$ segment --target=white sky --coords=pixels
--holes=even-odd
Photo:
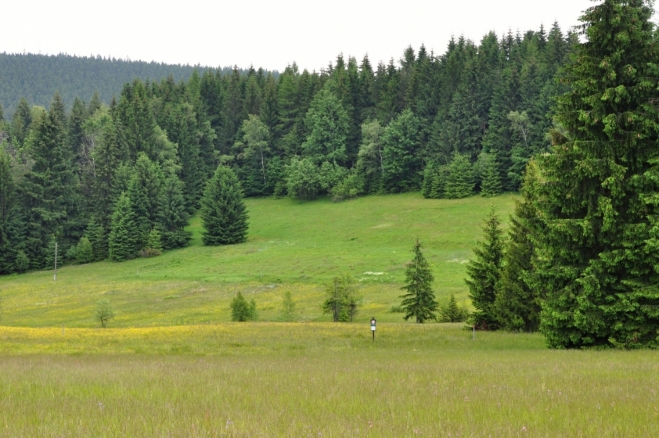
[[[416,50],[422,43],[437,53],[443,53],[451,36],[463,34],[469,39],[478,40],[491,29],[500,35],[508,30],[537,30],[542,23],[548,29],[556,19],[564,31],[577,23],[582,11],[593,4],[590,0],[401,0],[331,0],[322,2],[309,0],[253,0],[164,2],[160,1],[27,0],[3,2],[0,9],[1,25],[0,52],[56,54],[61,52],[78,55],[97,55],[172,63],[200,64],[204,66],[250,65],[283,71],[286,65],[295,60],[301,68],[320,70],[340,54],[356,56],[360,60],[367,52],[374,66],[380,60],[399,59],[404,49],[411,44]]]

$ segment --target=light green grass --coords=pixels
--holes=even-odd
[[[257,300],[261,320],[276,320],[284,292],[291,291],[297,306],[297,318],[301,321],[327,321],[329,316],[323,316],[320,307],[324,298],[323,283],[342,273],[349,273],[359,281],[363,305],[357,320],[364,321],[375,315],[382,321],[402,321],[401,314],[388,313],[391,306],[398,303],[405,265],[411,258],[411,250],[417,237],[421,240],[436,277],[435,290],[440,301],[455,293],[459,301],[467,303],[467,290],[464,282],[465,266],[476,240],[480,238],[483,218],[491,205],[495,205],[506,223],[514,203],[514,196],[506,195],[491,199],[476,197],[459,200],[428,200],[415,193],[389,196],[371,196],[340,203],[327,201],[299,202],[289,199],[247,199],[251,227],[246,244],[220,247],[202,247],[200,241],[201,223],[196,217],[189,228],[194,232],[193,244],[188,248],[168,252],[160,257],[119,263],[105,262],[79,266],[67,266],[59,270],[57,282],[53,282],[52,271],[0,278],[0,294],[5,298],[2,325],[44,327],[52,326],[94,327],[92,318],[97,300],[108,298],[118,315],[110,324],[115,327],[178,325],[222,322],[230,320],[229,301],[239,291]],[[382,273],[370,276],[367,272]]]
[[[368,324],[298,323],[228,323],[205,326],[111,329],[62,329],[0,328],[0,437],[127,437],[353,437],[653,437],[659,414],[659,362],[655,351],[546,351],[539,335],[495,333],[477,333],[475,341],[459,324],[381,324],[375,344],[371,341]]]

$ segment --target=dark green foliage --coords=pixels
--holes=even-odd
[[[92,262],[94,257],[92,245],[89,239],[85,236],[83,236],[76,247],[75,256],[76,260],[80,263],[83,264]]]
[[[141,257],[154,257],[162,255],[162,241],[160,233],[155,227],[149,234],[147,240],[146,244],[143,250],[139,253]]]
[[[420,127],[418,118],[409,110],[405,110],[402,114],[390,123],[384,130],[382,137],[382,178],[384,190],[388,193],[394,193],[418,189],[421,184],[421,173],[423,169],[423,163],[419,155],[420,147],[419,137]]]
[[[184,229],[188,224],[189,216],[187,212],[183,192],[183,183],[174,175],[169,175],[165,180],[160,193],[160,197],[158,205],[157,227],[161,235],[162,247],[166,250],[180,248],[187,246],[192,234]]]
[[[478,243],[474,250],[474,256],[467,265],[467,272],[468,278],[466,282],[469,288],[469,295],[476,310],[472,315],[473,326],[481,330],[496,330],[498,326],[494,304],[496,296],[496,287],[500,279],[504,253],[504,239],[500,221],[493,207],[488,214],[483,230],[484,241]]]
[[[328,297],[323,304],[323,312],[331,314],[334,322],[352,322],[356,314],[359,303],[359,299],[356,291],[354,279],[348,275],[341,275],[343,276],[333,278],[332,282],[326,285],[326,294]]]
[[[347,113],[336,96],[327,89],[323,89],[316,95],[306,116],[305,123],[308,135],[302,147],[304,156],[309,157],[317,164],[327,161],[339,164],[344,164],[347,158],[346,143],[349,132],[349,118]]]
[[[383,170],[382,143],[382,136],[385,130],[376,119],[362,124],[362,142],[358,154],[356,169],[363,179],[365,193],[373,194],[378,193],[382,190],[382,174]]]
[[[109,237],[109,256],[112,261],[122,261],[135,258],[138,252],[141,248],[142,239],[140,230],[137,225],[137,220],[136,215],[132,207],[132,202],[128,195],[124,192],[119,198],[116,204],[112,217],[111,227]]]
[[[659,271],[658,231],[659,201],[658,141],[659,113],[655,104],[659,72],[659,49],[652,20],[653,2],[638,0],[606,0],[588,9],[581,19],[584,42],[578,45],[574,56],[561,78],[572,90],[559,98],[555,119],[565,130],[564,136],[554,130],[554,145],[550,154],[538,156],[539,173],[533,196],[534,204],[542,221],[532,235],[539,256],[535,267],[536,281],[546,295],[541,316],[541,330],[552,348],[616,347],[621,348],[659,347]]]
[[[0,274],[8,274],[17,270],[16,263],[17,252],[19,248],[20,237],[19,228],[18,201],[16,188],[13,177],[9,155],[3,149],[0,144]]]
[[[231,315],[232,321],[237,322],[255,321],[257,319],[256,304],[255,300],[253,298],[250,303],[245,299],[241,292],[238,293],[231,302]]]
[[[456,153],[453,158],[447,169],[444,186],[444,197],[450,199],[458,199],[472,196],[474,191],[474,185],[473,168],[467,156]],[[439,186],[435,192],[440,191]]]
[[[288,166],[286,166],[287,180],[287,192],[289,196],[301,200],[313,200],[317,198],[322,191],[323,183],[318,167],[308,158],[301,159],[293,158]]]
[[[93,253],[92,261],[101,261],[109,257],[108,248],[108,235],[102,224],[93,215],[89,222],[85,233],[91,244]]]
[[[502,329],[510,331],[519,331],[534,332],[538,330],[540,325],[541,297],[540,292],[542,288],[532,286],[533,262],[535,256],[532,238],[532,229],[538,220],[528,193],[524,191],[525,201],[516,203],[514,215],[510,219],[510,228],[508,232],[509,237],[505,247],[505,252],[501,277],[496,287],[496,294],[494,309],[498,323]],[[533,171],[532,164],[527,173],[527,182],[535,176]],[[530,182],[525,186],[530,188]]]
[[[73,170],[72,155],[66,142],[66,133],[64,105],[56,94],[48,112],[42,114],[36,123],[29,147],[30,155],[34,163],[29,172],[25,175],[22,186],[27,219],[27,251],[33,268],[40,268],[44,266],[46,254],[44,251],[52,235],[60,236],[60,242],[68,247],[79,239],[79,230],[75,229],[75,223],[78,200],[77,192],[78,180]]]
[[[162,187],[164,178],[159,166],[151,161],[144,153],[140,153],[133,169],[132,175],[128,185],[128,189],[127,194],[130,199],[139,238],[139,249],[145,248],[149,234],[158,222],[159,205]]]
[[[234,172],[226,166],[219,166],[212,179],[208,182],[201,201],[201,216],[204,228],[203,239],[204,245],[218,245],[242,243],[246,240],[248,227],[248,215],[243,200],[240,184]]]
[[[402,289],[408,292],[401,296],[402,300],[401,305],[405,314],[404,319],[415,318],[416,323],[423,323],[430,320],[436,320],[438,307],[432,287],[432,283],[434,280],[431,269],[421,250],[421,244],[418,239],[413,249],[414,255],[413,260],[407,264],[405,276],[405,285]]]
[[[440,315],[438,319],[440,323],[441,322],[451,323],[462,322],[466,321],[469,315],[467,309],[458,305],[456,300],[454,294],[451,294],[449,300],[444,306],[440,306]]]
[[[502,185],[501,183],[499,166],[495,154],[481,154],[481,195],[485,197],[493,197],[502,193]]]

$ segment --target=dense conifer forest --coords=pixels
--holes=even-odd
[[[451,40],[444,54],[431,53],[424,47],[407,49],[398,62],[373,64],[367,56],[360,60],[339,56],[320,72],[301,71],[293,64],[279,75],[259,69],[206,70],[175,66],[173,74],[165,65],[139,64],[144,75],[170,73],[166,79],[155,81],[131,80],[105,105],[111,83],[87,100],[95,85],[116,73],[115,82],[135,73],[129,62],[57,57],[62,66],[47,73],[65,82],[68,69],[78,68],[85,78],[68,81],[76,87],[59,90],[75,97],[69,106],[61,93],[53,94],[47,110],[40,106],[47,75],[23,77],[23,97],[10,114],[0,115],[0,274],[45,268],[52,265],[56,242],[62,259],[119,261],[187,245],[189,237],[184,230],[190,216],[197,213],[206,184],[220,165],[230,168],[240,182],[245,196],[288,196],[308,201],[327,194],[337,201],[360,195],[422,190],[426,197],[461,198],[480,191],[485,197],[518,190],[527,160],[550,146],[545,134],[551,126],[552,102],[566,87],[554,79],[577,38],[554,25],[552,29],[484,36],[478,44],[462,37]],[[2,55],[2,65],[18,78],[30,57]],[[50,59],[34,55],[33,70]]]
[[[113,58],[74,56],[64,54],[54,55],[0,53],[0,102],[8,116],[13,114],[22,97],[33,105],[48,107],[55,92],[59,92],[65,104],[70,108],[76,97],[87,100],[96,92],[104,103],[109,104],[113,96],[119,92],[125,83],[138,79],[145,81],[158,81],[169,76],[173,77],[175,81],[187,80],[198,67],[186,65],[175,65],[153,62],[135,61]],[[231,70],[229,66],[220,69],[225,73]]]

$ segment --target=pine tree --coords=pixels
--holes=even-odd
[[[482,164],[481,187],[481,195],[485,197],[491,197],[498,196],[502,191],[502,186],[501,184],[499,167],[496,159],[496,155],[492,154],[482,154]]]
[[[472,166],[467,156],[455,153],[453,159],[448,167],[448,173],[447,171],[444,193],[444,197],[451,199],[456,199],[465,198],[473,195],[474,187],[473,171]]]
[[[139,237],[140,249],[145,248],[150,231],[155,227],[158,221],[158,213],[159,209],[160,195],[164,178],[158,165],[150,160],[144,153],[140,153],[134,167],[132,175],[128,184],[127,194],[131,202],[131,207],[135,215],[134,218]]]
[[[93,250],[92,245],[89,239],[85,236],[83,236],[76,247],[76,259],[79,263],[84,264],[89,263],[93,261]]]
[[[509,237],[506,244],[501,277],[496,287],[496,294],[494,309],[498,322],[503,330],[533,332],[538,330],[540,322],[541,301],[540,288],[531,284],[533,272],[533,262],[535,255],[531,233],[537,220],[537,213],[534,209],[528,192],[523,188],[524,201],[516,203],[514,215],[510,219]],[[526,178],[526,182],[535,177],[535,163],[531,163]],[[530,182],[524,186],[530,188]]]
[[[12,273],[16,270],[15,261],[18,249],[18,210],[17,212],[18,205],[17,190],[11,170],[10,158],[0,144],[0,275]]]
[[[108,258],[108,239],[107,232],[100,221],[94,216],[92,216],[87,226],[85,233],[91,244],[93,253],[92,261],[101,261]]]
[[[546,294],[541,317],[541,330],[551,348],[616,347],[623,348],[658,347],[659,315],[656,310],[659,306],[659,272],[659,232],[659,195],[658,142],[659,112],[654,104],[657,95],[659,48],[654,32],[652,2],[640,0],[606,0],[586,10],[581,19],[584,42],[580,44],[560,80],[572,88],[558,99],[556,119],[566,131],[566,136],[554,135],[554,146],[550,154],[538,156],[540,174],[534,201],[543,225],[533,236],[539,258],[536,268],[537,284],[542,285]]]
[[[46,255],[44,251],[53,234],[67,247],[74,243],[80,236],[75,228],[76,213],[78,209],[76,192],[78,181],[72,167],[72,155],[66,144],[66,132],[64,106],[60,98],[56,95],[48,112],[42,114],[36,124],[30,147],[30,154],[34,164],[23,180],[24,204],[27,210],[27,250],[33,268],[41,268],[44,264]]]
[[[345,165],[347,158],[346,144],[350,128],[349,117],[338,98],[328,89],[323,89],[315,96],[305,120],[305,124],[308,135],[302,147],[305,156],[310,158],[317,164],[327,161]]]
[[[124,191],[117,202],[112,217],[111,228],[109,236],[109,256],[112,261],[122,261],[135,258],[138,252],[141,247],[142,239],[140,231],[137,226],[137,220],[131,204],[131,200]]]
[[[488,214],[483,230],[484,234],[484,241],[478,243],[474,250],[474,258],[470,260],[467,266],[468,279],[466,281],[470,291],[469,295],[476,310],[472,316],[474,326],[479,329],[488,330],[493,330],[498,328],[495,311],[493,307],[496,296],[496,286],[500,279],[504,253],[504,240],[499,219],[493,207]]]
[[[435,296],[432,290],[432,283],[434,279],[431,269],[421,250],[421,244],[418,239],[413,250],[414,254],[414,258],[407,266],[405,276],[405,285],[402,289],[408,292],[401,296],[402,299],[401,306],[405,314],[404,319],[407,320],[413,317],[417,323],[423,323],[429,320],[436,320],[436,312],[438,309],[438,304],[435,300]]]
[[[204,244],[209,246],[241,243],[246,240],[248,227],[248,215],[242,197],[242,190],[235,174],[231,169],[225,166],[219,166],[212,179],[208,182],[201,201],[201,213],[204,229],[202,240]]]
[[[402,114],[392,121],[384,130],[382,137],[382,166],[383,188],[388,193],[395,193],[413,190],[418,190],[421,185],[421,173],[423,169],[423,161],[420,156],[420,144],[419,140],[420,126],[418,118],[409,110],[405,110]]]
[[[191,237],[191,233],[184,230],[188,223],[189,216],[186,210],[185,202],[183,194],[183,183],[174,175],[169,175],[165,180],[160,193],[160,198],[158,206],[158,214],[157,225],[161,235],[163,249],[170,249],[181,248],[187,246]]]

